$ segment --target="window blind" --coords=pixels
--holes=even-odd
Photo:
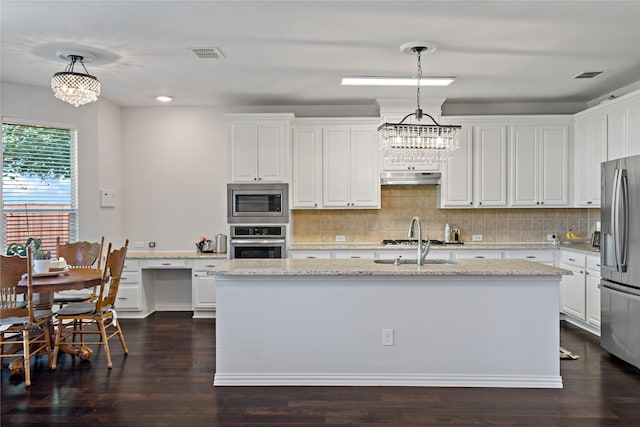
[[[4,247],[12,243],[24,243],[30,237],[42,239],[41,248],[55,253],[56,238],[60,237],[64,241],[77,241],[78,216],[77,211],[77,182],[76,129],[21,124],[4,121],[2,127],[3,162],[2,167],[2,224],[5,240]]]

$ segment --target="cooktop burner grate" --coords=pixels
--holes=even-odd
[[[383,245],[388,246],[418,246],[418,239],[384,239],[382,242]],[[430,244],[433,245],[456,244],[463,244],[463,242],[457,242],[445,243],[441,240],[429,239]],[[426,243],[426,240],[422,240],[423,244]]]

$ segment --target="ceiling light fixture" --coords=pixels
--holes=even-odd
[[[68,54],[64,53],[59,55],[61,58],[70,60],[70,63],[63,72],[55,73],[51,80],[51,87],[54,93],[55,97],[76,107],[92,102],[95,102],[100,94],[100,83],[97,78],[89,74],[84,64],[85,60],[92,63],[93,59],[85,54],[70,53]],[[80,62],[85,73],[79,73],[74,71],[75,62]]]
[[[156,97],[156,101],[157,100],[161,102],[168,103],[166,102],[170,102],[174,99],[170,96],[164,95],[160,95]]]
[[[366,86],[417,86],[417,79],[412,77],[366,77],[343,77],[341,83],[343,85]],[[456,79],[453,77],[422,77],[419,81],[420,86],[441,87],[448,86]]]
[[[459,148],[459,131],[462,126],[452,125],[440,125],[431,115],[424,113],[420,107],[420,89],[422,77],[421,53],[430,51],[425,42],[409,42],[402,45],[400,49],[405,53],[417,55],[418,74],[417,81],[417,108],[415,112],[408,114],[398,123],[384,123],[377,129],[381,138],[380,147],[384,153],[384,157],[392,163],[417,164],[430,164],[446,160],[452,151]],[[431,125],[416,123],[404,123],[410,116],[414,116],[418,122],[426,115],[435,124]]]

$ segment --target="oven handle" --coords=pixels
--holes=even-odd
[[[287,241],[284,239],[236,239],[232,238],[231,240],[231,244],[236,244],[234,245],[243,244],[271,244],[275,245],[279,244],[283,244]]]

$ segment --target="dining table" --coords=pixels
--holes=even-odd
[[[102,270],[91,268],[67,268],[57,271],[50,271],[47,273],[34,273],[32,277],[33,295],[33,302],[34,310],[52,310],[54,299],[54,293],[59,291],[84,289],[99,286],[102,280]],[[76,356],[78,356],[85,360],[90,359],[92,352],[88,347],[82,348],[77,348],[68,344],[60,345],[60,351]],[[9,367],[12,373],[18,373],[22,370],[23,359],[17,359],[11,363]],[[27,292],[28,287],[28,279],[26,273],[19,282],[17,287]],[[50,325],[51,330],[52,344],[56,338],[53,332],[53,325]]]

